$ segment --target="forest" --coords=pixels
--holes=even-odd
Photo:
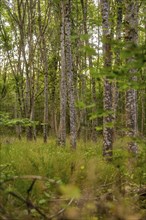
[[[0,220],[6,220],[146,220],[146,214],[146,0],[0,0],[0,7]]]

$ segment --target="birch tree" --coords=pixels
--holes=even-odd
[[[72,149],[73,148],[76,148],[76,117],[75,100],[75,95],[73,77],[73,73],[72,60],[71,43],[71,23],[70,19],[71,9],[71,5],[72,1],[71,0],[67,0],[65,7],[65,33],[66,39],[65,43],[66,61],[67,82],[68,96],[69,104],[70,122],[70,136],[71,140],[70,140]]]
[[[108,75],[104,80],[104,87],[103,102],[103,106],[104,110],[108,115],[103,118],[103,143],[103,157],[104,155],[107,159],[111,158],[112,154],[113,138],[113,129],[111,126],[111,124],[113,120],[111,113],[112,109],[112,82],[108,79]],[[101,0],[101,9],[102,19],[103,37],[104,41],[103,42],[103,48],[104,66],[106,72],[107,70],[109,74],[110,72],[110,71],[112,63],[112,57],[110,41],[111,39],[111,34],[110,15],[110,5],[108,0]]]
[[[125,38],[127,50],[130,50],[131,46],[136,46],[138,42],[138,3],[136,0],[132,1],[128,0],[125,0],[125,10],[126,8],[125,17]],[[126,92],[126,117],[127,135],[131,138],[135,138],[137,134],[137,92],[135,89],[131,88]],[[128,76],[128,80],[133,81],[133,82],[137,81],[136,72],[138,71],[134,68],[129,68]],[[136,153],[138,149],[137,150],[137,145],[135,141],[131,141],[130,143],[129,141],[128,147],[131,152]],[[127,58],[127,64],[131,63],[131,67],[134,61],[134,59],[132,56]]]
[[[116,0],[116,10],[117,8],[116,13],[116,37],[117,43],[120,43],[121,39],[122,27],[123,9],[123,0]],[[114,119],[114,123],[116,123],[117,119],[117,111],[119,95],[119,91],[117,90],[119,90],[117,82],[117,79],[115,79],[115,81],[113,83],[113,105],[114,117],[113,115]],[[115,56],[115,63],[117,69],[119,67],[121,63],[120,54],[120,50],[118,49],[115,54],[116,58]],[[115,130],[114,132],[114,137],[115,135]]]
[[[65,1],[61,1],[62,22],[61,33],[61,63],[62,67],[61,74],[61,91],[60,120],[60,138],[61,144],[65,144],[66,132],[66,90],[68,95],[69,108],[70,120],[70,138],[71,146],[72,148],[76,148],[76,120],[75,98],[74,84],[73,79],[72,55],[71,46],[71,24],[70,20],[71,8],[71,0],[67,0]],[[66,89],[66,84],[67,86],[67,90]]]
[[[43,21],[42,23],[41,9],[40,5],[40,1],[38,0],[38,21],[39,25],[40,39],[40,46],[42,59],[44,75],[44,120],[43,131],[43,135],[44,143],[47,143],[48,135],[48,66],[47,47],[46,43],[45,36],[44,26],[46,26],[46,19],[43,24]],[[48,9],[49,5],[49,3],[47,6]],[[48,10],[47,8],[46,11]]]
[[[65,145],[66,141],[66,111],[67,93],[66,76],[66,70],[65,53],[65,5],[64,1],[61,1],[61,35],[60,39],[61,43],[61,74],[60,91],[60,119],[59,136],[59,142],[61,145]]]

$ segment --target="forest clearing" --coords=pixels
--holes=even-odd
[[[146,220],[146,0],[28,0],[0,0],[0,7],[0,219],[5,220],[111,220]]]

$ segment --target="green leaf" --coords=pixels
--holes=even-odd
[[[106,123],[105,122],[104,127],[110,128],[113,128],[114,126],[114,122],[108,122],[110,123]]]
[[[81,40],[89,40],[90,39],[90,35],[88,34],[83,34],[81,35],[80,36]]]
[[[102,131],[103,130],[103,126],[99,126],[95,127],[96,131]]]
[[[40,206],[41,205],[46,203],[46,199],[42,199],[40,200],[39,201]]]
[[[96,55],[97,54],[95,49],[92,47],[87,45],[86,46],[82,46],[84,47],[81,49],[84,53],[85,51],[88,56],[91,55]]]
[[[81,109],[85,108],[85,103],[83,101],[79,101],[77,102],[76,103],[76,107]]]

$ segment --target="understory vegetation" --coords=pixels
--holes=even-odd
[[[103,159],[102,154],[102,139],[99,138],[98,145],[90,141],[84,142],[80,140],[76,152],[70,148],[68,139],[66,148],[58,146],[54,138],[49,139],[48,144],[44,144],[40,138],[35,142],[28,142],[24,139],[19,141],[13,137],[1,137],[1,161],[0,169],[1,173],[0,192],[0,208],[1,210],[0,219],[12,219],[17,220],[24,219],[91,219],[96,220],[100,219],[123,220],[144,220],[146,217],[146,190],[145,186],[146,180],[146,152],[144,148],[145,143],[139,142],[139,152],[135,157],[124,149],[128,140],[125,138],[119,138],[115,143],[113,153],[113,159],[110,163]]]
[[[146,220],[146,0],[0,0],[0,7],[0,220]]]

